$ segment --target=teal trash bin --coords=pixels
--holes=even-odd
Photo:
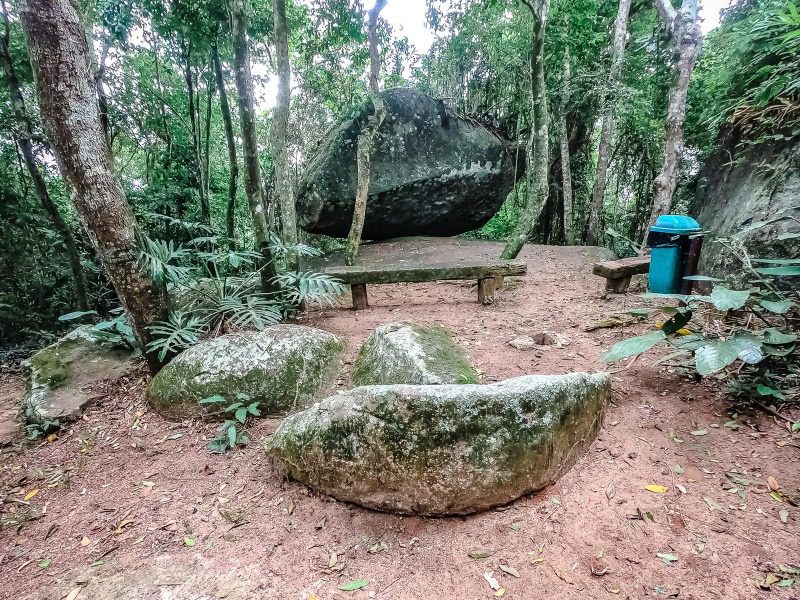
[[[700,233],[701,228],[697,221],[690,217],[681,215],[661,215],[648,234],[647,244],[651,249],[651,259],[649,271],[649,290],[654,293],[664,293],[675,294],[680,293],[690,236]]]

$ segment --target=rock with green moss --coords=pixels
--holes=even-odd
[[[447,329],[439,325],[424,325],[408,322],[398,322],[378,327],[369,336],[362,346],[353,368],[352,380],[354,385],[421,384],[478,383],[478,377],[463,351],[455,342]]]
[[[375,509],[407,514],[434,515],[467,514],[504,504],[554,483],[583,454],[598,433],[610,394],[609,375],[578,373],[552,376],[525,376],[490,385],[397,385],[365,386],[324,400],[284,420],[266,445],[282,472],[324,494]]]
[[[23,398],[21,414],[25,423],[33,423],[69,418],[77,413],[97,394],[92,392],[92,386],[102,380],[117,379],[128,370],[132,351],[126,346],[109,341],[108,335],[96,331],[90,326],[83,326],[74,330],[55,343],[39,351],[24,363],[27,379],[27,391]]]
[[[181,353],[160,371],[152,380],[147,393],[149,403],[163,415],[172,418],[182,418],[220,409],[218,405],[200,405],[200,399],[219,395],[233,402],[238,394],[258,403],[263,416],[289,412],[306,406],[329,392],[341,368],[344,343],[336,335],[314,328],[296,325],[277,325],[258,332],[246,332],[224,335],[198,344]]]

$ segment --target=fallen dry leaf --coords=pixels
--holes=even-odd
[[[613,483],[609,483],[606,488],[605,490],[605,494],[608,500],[610,500],[614,497],[616,492],[615,487]]]
[[[81,546],[88,546],[91,542],[91,541],[88,537],[84,536],[83,537],[80,543]]]
[[[81,587],[77,587],[73,589],[69,592],[69,594],[63,599],[66,600],[76,600],[82,589]]]
[[[484,559],[489,557],[493,555],[494,551],[490,549],[486,548],[473,548],[468,552],[468,556],[474,559]]]
[[[499,567],[502,571],[516,578],[520,578],[520,573],[513,567],[509,565],[501,564],[500,563]]]
[[[23,498],[24,501],[28,501],[34,497],[39,493],[39,489],[34,489],[25,494]]]
[[[552,568],[556,576],[558,577],[567,583],[571,585],[575,585],[572,579],[568,574],[563,572],[559,570],[554,566]]]
[[[662,485],[656,484],[649,484],[644,487],[645,490],[655,493],[662,494],[667,492],[668,488]]]
[[[767,479],[768,486],[771,491],[778,491],[780,490],[780,486],[778,482],[773,476],[769,476]]]
[[[497,580],[493,575],[493,572],[489,572],[484,572],[483,576],[484,578],[493,590],[498,591],[502,588]]]

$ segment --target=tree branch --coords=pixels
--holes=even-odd
[[[674,8],[669,0],[654,0],[655,6],[669,33],[674,35],[675,21],[678,12]]]

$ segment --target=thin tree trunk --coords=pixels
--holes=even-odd
[[[21,14],[36,82],[39,104],[44,126],[61,169],[74,191],[73,200],[100,259],[127,313],[130,324],[138,342],[144,350],[153,337],[148,327],[165,315],[166,299],[140,264],[136,236],[136,220],[127,202],[119,180],[114,172],[110,155],[101,128],[85,33],[76,6],[72,0],[22,0]],[[151,371],[156,372],[160,366],[156,353],[145,353]]]
[[[287,135],[290,107],[290,84],[291,74],[289,58],[288,35],[285,0],[273,0],[274,41],[278,76],[278,95],[271,125],[270,136],[275,173],[275,188],[281,213],[282,230],[284,242],[294,247],[298,242],[298,235],[296,214],[288,156]],[[298,269],[298,259],[295,252],[290,252],[287,258],[287,267],[291,270]]]
[[[368,120],[358,137],[357,144],[357,185],[353,216],[350,230],[348,234],[345,258],[347,265],[354,265],[357,256],[365,220],[370,181],[371,156],[376,134],[386,116],[386,110],[379,90],[380,62],[377,40],[377,26],[379,15],[386,4],[386,0],[376,0],[374,7],[369,12],[368,28],[369,42],[370,64],[369,84],[371,100],[374,108],[374,113]]]
[[[9,94],[16,123],[15,139],[33,184],[34,189],[54,228],[61,238],[71,269],[77,304],[81,311],[89,310],[89,304],[85,274],[80,261],[80,257],[73,234],[50,195],[45,181],[36,162],[35,154],[32,144],[33,131],[9,48],[10,32],[8,16],[4,0],[0,0],[4,29],[0,37],[0,61],[4,70]]]
[[[205,187],[205,194],[207,201],[207,205],[210,204],[210,144],[211,126],[212,104],[215,88],[213,80],[209,79],[207,89],[205,123],[205,132],[203,158],[204,179]]]
[[[247,0],[230,0],[229,8],[234,50],[234,68],[236,84],[239,97],[239,111],[243,141],[244,179],[245,189],[254,226],[254,230],[257,247],[263,253],[266,263],[262,271],[262,284],[265,290],[270,289],[272,281],[276,274],[276,266],[269,245],[269,229],[261,192],[262,182],[258,151],[250,63],[250,57],[247,34]]]
[[[684,126],[688,88],[701,42],[702,33],[699,25],[697,0],[685,0],[677,12],[667,0],[656,0],[656,6],[666,26],[676,43],[678,52],[678,61],[674,68],[677,74],[676,82],[670,93],[667,111],[664,160],[661,171],[655,180],[654,202],[649,221],[649,226],[653,225],[659,216],[667,213],[671,209],[673,196],[677,186],[680,163],[684,148]]]
[[[548,194],[548,171],[549,159],[548,136],[548,116],[547,99],[544,70],[544,38],[550,4],[548,0],[521,0],[530,11],[532,18],[530,66],[531,87],[532,123],[531,132],[528,144],[528,165],[526,175],[527,198],[519,219],[503,250],[501,257],[505,259],[515,258],[520,252],[529,236],[532,229],[540,215]]]
[[[220,106],[228,150],[230,169],[228,192],[228,200],[226,210],[226,234],[230,241],[231,247],[235,247],[235,212],[238,176],[238,165],[236,145],[231,114],[222,68],[216,42],[212,47],[212,55],[217,89],[220,97]]]
[[[603,108],[601,132],[598,150],[598,160],[592,195],[592,202],[589,220],[587,240],[587,245],[596,245],[602,238],[602,228],[604,197],[615,127],[614,113],[622,67],[624,62],[625,45],[627,34],[627,24],[631,0],[620,0],[615,25],[611,62]]]
[[[187,89],[188,101],[188,109],[190,120],[195,168],[195,174],[197,181],[201,212],[201,220],[206,223],[210,222],[210,212],[207,198],[205,194],[205,189],[203,173],[201,150],[200,133],[195,100],[194,77],[191,65],[191,61],[192,41],[185,42],[184,53],[184,77]]]
[[[167,152],[168,160],[171,159],[172,149],[172,139],[166,117],[166,113],[163,100],[164,96],[160,73],[160,63],[158,55],[158,38],[156,33],[152,31],[152,48],[154,59],[154,68],[159,98],[159,109],[162,126],[164,130],[164,138],[167,144]]]
[[[562,188],[565,240],[567,245],[575,245],[575,232],[573,219],[573,200],[568,132],[566,119],[569,102],[571,78],[569,50],[565,49],[563,60],[562,91],[560,112],[559,116],[560,120],[560,138],[559,142],[562,172]]]
[[[109,103],[103,87],[103,80],[108,53],[110,49],[110,40],[106,39],[103,43],[100,60],[97,66],[95,77],[95,84],[97,95],[100,120],[107,146],[112,149],[113,137],[109,115]]]

